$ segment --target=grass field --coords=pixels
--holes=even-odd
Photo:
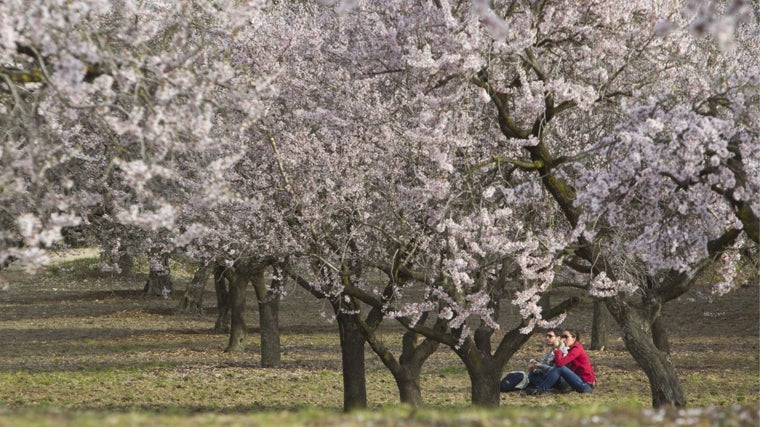
[[[708,304],[697,290],[668,305],[665,315],[671,328],[672,355],[689,402],[686,410],[652,410],[647,379],[624,348],[613,327],[608,349],[589,352],[600,380],[594,395],[566,394],[535,397],[514,393],[502,394],[502,408],[489,411],[469,408],[469,381],[463,365],[450,350],[442,348],[425,364],[422,383],[426,407],[416,410],[400,405],[393,378],[369,349],[367,355],[369,411],[342,415],[342,385],[337,327],[327,319],[330,309],[298,288],[292,288],[281,309],[283,365],[280,369],[261,369],[258,362],[258,324],[252,289],[249,299],[247,350],[232,354],[222,353],[228,337],[212,333],[215,314],[213,292],[207,293],[204,314],[175,314],[175,309],[189,276],[180,272],[175,275],[176,295],[168,299],[145,297],[141,292],[144,277],[126,280],[97,273],[90,267],[97,260],[85,251],[77,258],[70,258],[34,277],[14,269],[2,273],[8,288],[0,292],[0,426],[65,425],[194,425],[306,425],[319,426],[348,425],[472,426],[565,424],[570,425],[757,425],[760,398],[759,321],[760,287],[753,283]],[[507,370],[524,369],[528,360],[541,352],[541,338],[537,335],[508,363]],[[585,304],[569,316],[566,325],[588,331],[590,306]],[[389,322],[382,334],[393,347],[398,347],[401,328]],[[516,315],[507,308],[506,317]]]

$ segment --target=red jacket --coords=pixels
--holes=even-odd
[[[579,376],[583,381],[591,384],[595,384],[596,380],[594,371],[589,358],[580,342],[575,342],[570,347],[566,355],[563,357],[562,353],[559,349],[555,349],[555,364],[559,367],[567,365],[567,367]]]

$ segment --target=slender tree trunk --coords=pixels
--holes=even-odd
[[[367,409],[366,379],[365,358],[365,339],[358,324],[357,314],[347,313],[341,306],[340,300],[332,302],[336,312],[339,329],[343,372],[344,404],[344,411],[348,412],[357,409]]]
[[[178,307],[178,312],[192,312],[201,313],[203,310],[203,294],[205,290],[206,284],[210,275],[211,269],[211,265],[203,265],[195,273],[193,279],[187,287]]]
[[[252,277],[253,286],[257,296],[259,313],[261,346],[260,348],[261,364],[262,367],[279,367],[281,363],[281,351],[279,325],[278,319],[279,305],[279,281],[273,278],[269,289],[268,290],[264,278],[264,270],[262,269]]]
[[[685,399],[676,370],[671,361],[668,354],[657,348],[653,341],[650,326],[652,322],[644,317],[633,308],[620,301],[611,298],[606,304],[621,328],[623,340],[627,349],[648,377],[650,385],[652,398],[652,405],[656,408],[667,406],[681,407],[685,406]]]
[[[591,338],[589,349],[594,350],[603,350],[608,347],[609,326],[610,320],[609,312],[604,304],[599,301],[593,301],[593,314]]]
[[[218,333],[228,333],[231,320],[230,317],[229,280],[225,276],[227,268],[222,266],[217,266],[214,270],[214,281],[218,312],[217,319],[215,324],[214,331]]]
[[[243,349],[243,343],[247,333],[247,326],[245,322],[246,292],[250,277],[248,270],[242,267],[236,269],[234,275],[229,291],[229,305],[231,309],[231,325],[230,329],[229,342],[225,352],[233,352]]]

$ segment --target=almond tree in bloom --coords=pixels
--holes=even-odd
[[[494,158],[495,142],[472,136],[489,131],[480,114],[487,101],[464,73],[451,83],[437,81],[431,84],[428,75],[416,73],[419,52],[408,52],[410,42],[416,46],[419,33],[436,26],[453,51],[471,38],[487,37],[467,8],[461,11],[467,24],[448,18],[434,5],[409,5],[401,3],[344,15],[307,6],[291,19],[292,41],[280,56],[288,68],[278,80],[278,98],[260,122],[271,134],[271,141],[292,206],[291,232],[309,244],[299,279],[312,267],[310,287],[333,301],[342,332],[358,325],[376,351],[380,347],[363,324],[357,300],[369,305],[370,311],[398,319],[413,331],[451,347],[464,360],[472,379],[473,403],[498,405],[500,371],[536,326],[552,326],[569,302],[546,314],[539,303],[541,291],[549,289],[557,262],[553,252],[562,249],[537,224],[554,222],[558,214],[548,203],[543,206],[521,204],[520,191],[540,191],[540,187],[506,158]],[[491,338],[501,327],[498,318],[500,300],[515,291],[526,321],[517,325],[492,349]],[[476,55],[452,59],[476,70],[484,64]],[[424,318],[441,320],[437,327],[424,326]],[[462,40],[451,42],[445,38],[454,30]],[[344,362],[354,361],[364,352],[356,350]],[[380,270],[387,280],[374,279]]]
[[[202,265],[214,262],[232,266],[256,241],[247,236],[245,245],[227,238],[239,234],[269,237],[256,219],[266,193],[240,195],[230,189],[241,182],[226,173],[246,155],[266,163],[256,152],[265,144],[250,130],[264,107],[264,99],[272,94],[268,75],[257,72],[256,55],[245,46],[258,46],[262,2],[156,2],[130,1],[34,2],[11,1],[0,4],[0,109],[2,120],[0,195],[3,205],[0,262],[16,259],[32,268],[46,261],[45,250],[61,240],[63,227],[79,224],[88,226],[98,234],[105,250],[117,259],[125,254],[151,253],[151,284],[166,297],[171,290],[166,262],[168,255],[180,250]],[[242,205],[247,211],[228,212]],[[249,281],[241,279],[243,289]],[[272,187],[262,183],[259,189]]]
[[[370,213],[374,217],[388,214],[378,211],[378,187],[402,169],[394,149],[384,146],[383,138],[387,133],[375,135],[367,134],[393,119],[392,110],[379,99],[363,99],[364,95],[384,91],[385,80],[367,75],[365,67],[359,63],[368,53],[364,50],[352,51],[351,33],[343,21],[330,10],[310,5],[287,5],[273,11],[269,18],[279,20],[280,27],[289,27],[291,31],[281,36],[288,41],[276,53],[284,71],[275,79],[279,95],[259,123],[274,156],[283,194],[274,201],[281,211],[289,231],[301,245],[300,249],[294,246],[288,261],[288,273],[315,295],[330,302],[334,312],[326,314],[337,321],[340,334],[344,377],[344,408],[367,407],[364,361],[365,334],[375,349],[381,344],[372,337],[370,325],[378,321],[367,318],[363,324],[358,302],[344,291],[358,282],[371,287],[375,280],[367,280],[364,261],[380,254],[387,257],[387,237],[364,225]],[[419,364],[416,377],[401,378],[405,371],[397,359],[391,368],[397,378],[403,401],[415,404],[419,402]],[[424,351],[435,346],[427,344],[407,351]],[[403,384],[417,384],[407,395]]]
[[[689,32],[694,19],[682,9],[655,7],[649,2],[628,2],[623,6],[593,1],[595,8],[557,11],[546,8],[543,16],[554,15],[544,28],[539,21],[535,42],[518,57],[526,72],[519,85],[502,85],[492,66],[478,82],[493,99],[503,135],[527,142],[524,149],[543,184],[574,229],[575,241],[566,248],[566,262],[587,277],[590,294],[603,299],[621,328],[625,344],[649,378],[654,406],[686,404],[670,357],[653,341],[652,328],[660,319],[662,305],[691,288],[695,276],[716,258],[745,247],[757,252],[758,234],[758,72],[753,60],[760,51],[756,26],[732,26],[732,49],[719,50],[712,40],[696,40]],[[514,96],[528,83],[542,96],[527,117],[520,117],[519,106],[527,99]],[[731,2],[725,19],[750,15],[752,10],[741,2]],[[724,286],[734,286],[733,277],[726,277]],[[594,32],[587,26],[597,22]]]
[[[756,27],[744,27],[737,30],[731,49],[720,50],[710,41],[694,42],[686,32],[686,23],[673,19],[673,29],[656,42],[663,50],[678,53],[678,57],[660,61],[661,67],[671,67],[658,74],[661,80],[652,84],[646,95],[621,104],[622,116],[611,134],[600,139],[594,150],[605,158],[594,176],[587,175],[578,182],[575,203],[579,208],[579,224],[603,224],[586,231],[588,240],[601,248],[577,255],[585,258],[595,278],[592,282],[600,297],[613,296],[617,288],[636,286],[635,299],[608,298],[607,305],[621,327],[626,345],[649,377],[655,407],[666,404],[684,405],[685,400],[673,375],[663,375],[668,345],[659,317],[663,304],[688,291],[698,273],[717,264],[724,278],[713,286],[716,293],[724,293],[741,283],[735,280],[735,269],[741,250],[757,258],[757,245],[760,240],[760,198],[760,142],[758,138],[760,87],[760,72],[754,63],[760,49]]]
[[[60,228],[86,221],[92,208],[98,207],[105,221],[137,226],[150,231],[182,229],[183,225],[176,222],[181,211],[170,189],[177,180],[186,179],[176,166],[190,153],[209,152],[220,139],[244,144],[247,129],[261,110],[258,92],[265,78],[247,72],[246,64],[230,60],[235,42],[259,11],[255,2],[247,2],[245,7],[234,2],[190,2],[92,1],[64,3],[11,1],[0,4],[0,101],[3,129],[1,159],[3,163],[2,175],[3,223],[0,259],[17,258],[33,264],[45,260],[41,250],[60,240]],[[205,168],[194,168],[196,182],[209,181]],[[216,159],[192,157],[200,165]],[[219,194],[219,189],[208,189],[209,194]]]

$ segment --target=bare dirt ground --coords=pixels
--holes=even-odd
[[[0,409],[51,407],[78,410],[143,410],[206,411],[295,410],[312,406],[340,410],[342,402],[337,326],[328,321],[330,308],[299,289],[293,287],[281,307],[283,368],[274,370],[260,369],[258,362],[258,324],[253,293],[249,294],[247,350],[232,354],[223,353],[228,337],[211,332],[216,315],[213,288],[209,286],[202,314],[178,314],[175,309],[189,277],[177,276],[175,294],[169,299],[142,295],[143,276],[127,280],[100,273],[85,273],[54,269],[34,276],[12,268],[3,272],[6,288],[0,292],[0,373],[7,383],[0,388]],[[760,285],[750,283],[708,303],[705,289],[697,289],[669,304],[663,312],[670,329],[673,358],[691,406],[756,405],[760,397]],[[624,348],[613,323],[608,349],[590,352],[601,384],[594,398],[601,404],[645,407],[649,404],[648,381]],[[437,352],[424,367],[423,396],[431,406],[454,407],[468,405],[469,383],[464,368],[449,349]],[[399,402],[392,378],[368,349],[369,401],[376,407]],[[573,405],[583,398],[573,395],[553,396],[544,400],[504,393],[502,400],[505,404],[530,406]],[[541,351],[541,338],[536,336],[509,363],[507,370],[522,369]],[[590,303],[585,303],[568,317],[566,325],[589,331]],[[387,337],[397,342],[398,326],[388,325]],[[516,315],[508,306],[504,315]]]

